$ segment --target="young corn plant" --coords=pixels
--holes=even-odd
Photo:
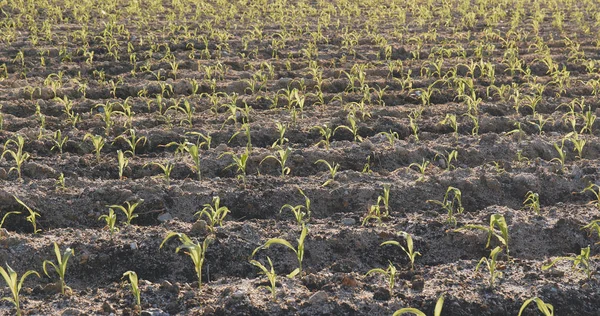
[[[280,214],[284,209],[290,209],[294,215],[294,217],[299,225],[303,225],[310,219],[311,213],[310,204],[311,206],[311,201],[299,187],[298,190],[305,199],[305,205],[299,205],[293,206],[289,204],[283,205],[280,210]]]
[[[22,175],[21,171],[23,163],[30,158],[30,154],[23,151],[23,147],[25,142],[24,136],[18,135],[17,134],[16,139],[8,139],[4,145],[3,153],[0,157],[1,160],[7,153],[11,156],[15,162],[15,166],[9,169],[9,173],[14,170],[17,171],[19,180],[22,179]],[[7,149],[12,144],[14,144],[16,148],[14,149]]]
[[[378,135],[382,135],[386,137],[391,148],[395,147],[395,143],[398,139],[399,141],[399,135],[397,132],[393,132],[391,129],[389,132],[382,132],[378,133]]]
[[[164,164],[163,164],[156,162],[152,162],[148,163],[143,166],[144,168],[149,165],[153,165],[157,166],[161,169],[163,173],[162,176],[164,180],[166,185],[169,186],[170,184],[170,175],[174,167],[174,164],[169,161]]]
[[[272,238],[268,240],[265,244],[256,248],[252,253],[251,258],[254,257],[257,252],[262,249],[266,249],[273,245],[277,244],[282,245],[290,249],[296,254],[298,262],[298,268],[294,269],[294,270],[286,276],[289,278],[293,278],[297,275],[302,275],[302,263],[304,255],[305,243],[305,239],[308,233],[308,229],[305,224],[302,224],[302,229],[300,237],[297,240],[297,247],[292,246],[291,243],[284,239],[280,238]]]
[[[204,204],[204,208],[200,211],[195,213],[194,216],[198,216],[200,219],[204,216],[206,216],[208,220],[208,225],[212,231],[214,231],[214,227],[218,226],[222,226],[224,220],[227,215],[230,211],[226,206],[220,206],[220,198],[221,197],[217,196],[212,198],[213,205],[209,204]]]
[[[526,195],[526,199],[523,203],[524,207],[531,211],[534,211],[538,216],[541,215],[540,203],[539,198],[539,194],[531,191],[528,191]]]
[[[390,210],[389,202],[390,190],[390,184],[383,184],[383,195],[378,196],[377,203],[379,206],[382,202],[383,203],[384,213],[383,211],[383,216],[385,217],[389,216]]]
[[[446,155],[441,154],[437,153],[434,157],[434,160],[440,161],[445,167],[446,171],[451,171],[449,170],[455,169],[455,167],[452,163],[457,161],[458,153],[455,149],[450,152],[446,152]]]
[[[546,303],[541,299],[537,297],[532,297],[534,298],[527,299],[522,305],[519,311],[519,312],[518,316],[521,316],[522,314],[530,303],[535,302],[539,311],[545,316],[554,316],[554,308],[552,304]]]
[[[502,276],[502,272],[498,271],[498,264],[497,257],[502,250],[502,247],[496,247],[491,251],[489,259],[483,256],[478,263],[475,270],[477,272],[482,264],[485,263],[488,269],[489,273],[489,287],[493,287],[496,279]]]
[[[365,226],[370,220],[375,219],[378,223],[382,223],[384,218],[386,217],[384,213],[382,212],[381,207],[378,203],[374,205],[370,205],[367,214],[363,219],[362,224],[362,226]]]
[[[351,132],[354,138],[353,138],[355,142],[362,142],[363,138],[359,135],[358,131],[358,127],[356,119],[353,115],[347,115],[347,120],[349,124],[349,126],[344,125],[340,125],[336,127],[333,131],[333,135],[335,134],[338,129],[343,129],[347,130]]]
[[[117,136],[113,142],[113,144],[119,139],[123,140],[129,147],[130,149],[125,151],[125,153],[127,153],[131,154],[132,159],[136,156],[136,151],[141,142],[141,146],[145,146],[147,142],[147,137],[145,136],[137,137],[136,133],[134,129],[129,129],[128,131],[129,135],[124,134]]]
[[[119,231],[119,229],[116,225],[117,217],[112,208],[110,208],[108,214],[101,215],[98,219],[99,220],[104,220],[106,224],[105,228],[109,230],[111,239],[115,232]]]
[[[137,308],[141,306],[141,302],[140,295],[141,293],[138,284],[138,277],[135,271],[128,271],[124,273],[123,272],[122,278],[128,277],[129,283],[131,290],[132,294],[134,297],[136,304]]]
[[[447,222],[455,226],[457,222],[454,214],[461,214],[464,210],[462,203],[462,195],[461,191],[457,188],[449,186],[446,192],[442,201],[436,200],[428,200],[425,202],[436,204],[441,206],[448,214]]]
[[[250,155],[250,151],[246,148],[245,152],[238,155],[232,152],[226,152],[220,155],[219,158],[223,157],[225,155],[230,155],[233,161],[234,162],[229,165],[224,169],[228,169],[232,167],[236,167],[237,179],[242,181],[245,186],[246,184],[246,174],[247,162]]]
[[[11,293],[11,297],[3,297],[2,300],[5,300],[14,304],[16,309],[16,315],[21,316],[22,314],[21,306],[20,305],[19,294],[22,288],[23,283],[28,276],[33,274],[40,277],[39,273],[33,270],[30,270],[24,273],[19,280],[16,272],[6,263],[7,268],[6,270],[2,267],[0,267],[0,273],[8,286]]]
[[[33,228],[33,233],[36,234],[41,231],[41,229],[37,229],[37,225],[36,218],[41,216],[40,214],[34,211],[22,201],[18,198],[15,196],[13,196],[16,201],[29,212],[29,216],[26,217],[26,220],[32,224]]]
[[[123,223],[128,226],[131,225],[131,220],[138,217],[138,214],[134,214],[135,210],[139,204],[143,203],[144,201],[145,200],[141,199],[140,200],[134,203],[128,202],[130,201],[125,202],[126,206],[118,205],[112,205],[106,206],[110,209],[115,210],[121,210],[124,214],[126,217],[126,221]]]
[[[274,268],[271,259],[267,255],[267,260],[270,266],[270,269],[267,269],[263,264],[256,260],[250,260],[250,264],[251,264],[257,267],[261,270],[261,274],[263,274],[267,277],[269,284],[270,285],[263,285],[259,286],[259,290],[261,288],[265,288],[269,290],[271,292],[272,298],[274,301],[276,298],[276,278],[277,276],[274,270]]]
[[[391,295],[392,292],[393,294],[393,289],[395,285],[395,279],[397,270],[396,268],[391,261],[390,261],[387,269],[377,268],[371,269],[364,275],[367,276],[373,273],[377,273],[385,275],[388,279],[388,289]]]
[[[277,152],[277,156],[273,155],[269,155],[262,159],[260,163],[261,165],[265,160],[269,159],[273,159],[276,160],[279,164],[281,168],[281,177],[285,177],[285,175],[289,174],[291,170],[290,168],[286,166],[286,164],[288,160],[291,153],[291,149],[287,146],[286,149],[279,149]]]
[[[551,162],[553,161],[557,161],[560,165],[563,170],[565,167],[566,153],[564,149],[563,150],[564,146],[565,139],[563,138],[561,142],[561,144],[559,147],[558,143],[554,143],[554,147],[558,154],[558,157],[556,157],[550,160]]]
[[[199,289],[202,285],[202,267],[204,262],[207,249],[209,245],[213,240],[210,236],[205,238],[201,245],[199,242],[194,243],[186,234],[180,233],[170,232],[164,239],[161,244],[159,248],[162,248],[167,241],[174,237],[178,238],[182,245],[176,248],[175,252],[177,253],[184,248],[185,253],[190,256],[193,262],[198,279]]]
[[[508,237],[508,227],[505,219],[503,215],[499,214],[492,214],[490,218],[489,226],[470,224],[465,225],[462,227],[455,230],[455,231],[459,231],[469,229],[475,229],[485,231],[488,235],[486,246],[487,249],[490,245],[492,235],[495,236],[498,240],[506,249],[507,256],[509,256]],[[496,229],[501,232],[499,234]]]
[[[401,233],[406,240],[406,248],[397,241],[392,240],[383,242],[380,246],[387,245],[394,245],[400,247],[408,256],[411,263],[411,271],[415,270],[414,269],[414,262],[417,255],[421,256],[421,253],[417,251],[415,253],[414,249],[413,240],[411,235],[405,232],[401,232]]]
[[[72,292],[71,288],[67,286],[65,282],[65,278],[66,270],[69,258],[74,255],[74,251],[70,248],[66,248],[62,255],[61,255],[59,247],[55,241],[54,246],[54,250],[56,258],[56,264],[48,260],[44,260],[43,265],[43,270],[46,276],[50,277],[47,270],[47,265],[49,265],[55,270],[59,277],[59,283],[61,294],[65,295],[65,290],[67,289]]]
[[[330,179],[326,180],[322,185],[322,187],[325,187],[335,181],[335,177],[340,166],[338,163],[334,162],[333,165],[326,161],[327,160],[320,159],[315,162],[315,164],[316,164],[320,163],[325,165],[329,168]]]
[[[51,150],[58,149],[60,154],[62,155],[64,146],[70,137],[66,136],[62,137],[62,133],[61,130],[56,130],[53,135],[52,142],[53,140],[54,144]]]
[[[330,148],[330,139],[333,134],[333,132],[331,128],[324,124],[325,125],[319,126],[314,126],[310,129],[316,129],[319,133],[322,138],[320,141],[315,144],[318,148],[322,143],[326,149],[329,150]]]
[[[427,315],[423,312],[415,308],[409,308],[403,308],[398,310],[394,312],[393,316],[400,316],[409,313],[411,313],[417,316],[425,316]],[[441,312],[443,307],[445,298],[443,293],[438,299],[435,306],[434,311],[434,316],[441,316]]]
[[[88,139],[90,139],[91,140],[94,147],[94,151],[96,156],[97,163],[100,163],[100,155],[101,151],[105,144],[105,142],[104,138],[100,135],[93,135],[89,133],[87,133],[84,137],[84,141]]]
[[[120,150],[117,150],[117,155],[118,169],[119,179],[122,180],[124,179],[123,172],[124,174],[124,170],[127,166],[129,162],[129,159],[125,157],[124,153]]]
[[[599,210],[600,210],[600,186],[594,183],[590,183],[585,189],[580,192],[580,193],[591,192],[594,194],[595,199],[587,203],[594,206]]]
[[[548,263],[541,266],[543,271],[547,270],[553,266],[560,261],[572,261],[572,270],[576,270],[583,273],[587,276],[588,280],[592,278],[593,270],[590,266],[590,246],[585,248],[581,248],[580,255],[565,256],[556,258]]]
[[[282,149],[284,144],[290,140],[284,136],[288,126],[286,125],[281,124],[280,122],[276,122],[276,126],[278,131],[279,138],[272,144],[271,148],[277,148]]]
[[[411,163],[408,167],[408,168],[417,167],[420,177],[415,181],[419,182],[424,180],[425,178],[425,172],[430,163],[430,161],[426,161],[424,157],[422,163]]]

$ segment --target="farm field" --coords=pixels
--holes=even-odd
[[[0,302],[0,315],[316,315],[392,315],[396,312],[432,315],[598,315],[600,296],[598,272],[600,229],[600,128],[596,124],[600,103],[600,3],[596,0],[473,0],[424,1],[152,0],[114,1],[0,0],[0,255],[0,267],[26,277],[17,299],[3,281],[10,281],[10,273],[2,273],[2,296],[14,299]]]

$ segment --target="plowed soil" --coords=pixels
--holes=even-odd
[[[20,274],[35,269],[42,277],[29,276],[20,294],[25,315],[390,315],[402,307],[415,307],[430,315],[439,296],[445,297],[442,315],[517,315],[523,301],[536,296],[553,305],[556,315],[598,315],[600,300],[597,271],[598,233],[581,228],[600,215],[592,192],[581,193],[589,184],[599,184],[600,139],[595,121],[599,105],[594,84],[599,79],[598,4],[525,2],[478,1],[465,8],[465,0],[432,5],[323,1],[246,1],[236,4],[206,1],[181,7],[170,1],[153,1],[136,8],[126,0],[89,9],[87,21],[77,21],[88,3],[46,5],[24,11],[0,1],[3,29],[12,29],[8,21],[19,21],[13,39],[0,45],[1,114],[0,143],[24,137],[23,151],[31,154],[17,173],[15,160],[8,152],[0,161],[0,215],[19,210],[5,218],[0,244],[0,259]],[[294,246],[302,229],[289,210],[279,211],[284,204],[305,205],[300,188],[312,202],[301,275],[285,277],[298,266],[295,252],[279,244],[257,252],[254,258],[266,265],[271,257],[277,278],[275,299],[264,287],[268,280],[249,261],[252,251],[271,238],[284,238]],[[200,290],[192,262],[175,238],[158,248],[169,232],[185,233],[196,242],[211,238],[202,272],[203,282]],[[67,266],[66,283],[73,290],[57,294],[56,273],[43,274],[42,261],[55,259],[53,243],[75,251]],[[486,232],[460,228],[469,224],[488,225],[493,214],[504,215],[509,230],[508,248]],[[231,211],[213,231],[195,214],[216,197]],[[111,233],[100,216],[108,213],[109,207],[142,200],[130,225],[124,225],[125,216],[116,208],[118,231]],[[448,212],[429,200],[442,200],[449,186],[460,190],[463,212],[455,212],[456,222],[448,221]],[[556,258],[576,255],[590,245],[590,277],[565,260],[544,271],[541,266]],[[116,151],[132,150],[119,135],[131,135],[144,136],[120,178]],[[202,142],[192,131],[212,137],[200,150],[200,176],[187,152],[177,151],[177,144]],[[370,209],[389,187],[389,216],[362,222]],[[412,235],[417,255],[413,270],[403,249],[379,244],[390,239],[407,246],[401,231]],[[476,272],[477,263],[498,246],[502,249],[496,266],[501,274],[490,287],[490,274],[484,262]],[[141,306],[137,308],[122,273],[134,270],[140,278]],[[385,276],[365,273],[374,268],[386,269],[391,262],[398,269],[391,293]],[[245,178],[240,177],[231,157],[249,151]],[[36,235],[15,195],[38,214]],[[93,144],[85,135],[100,135],[106,141],[97,161]],[[540,213],[524,205],[527,193],[539,193]],[[315,126],[326,126],[334,132],[327,147]],[[129,105],[133,115],[112,114],[113,125],[106,125],[106,110],[126,111]],[[320,159],[340,165],[334,179],[325,185],[331,174]],[[275,158],[289,148],[285,175]],[[68,137],[61,152],[54,141],[57,131]],[[574,131],[586,142],[581,154],[575,150]],[[452,24],[444,25],[443,8],[462,8],[448,17]],[[558,67],[554,73],[542,59],[545,50]],[[10,315],[16,311],[10,302],[2,302],[0,313]],[[155,163],[173,166],[168,181]],[[448,114],[456,116],[457,130],[442,122]],[[283,144],[273,145],[281,138],[276,123],[286,126]],[[44,21],[50,21],[52,38],[43,36]],[[512,70],[507,61],[515,53],[520,64]],[[532,25],[540,11],[545,13],[538,30]],[[540,117],[549,120],[540,132],[535,123]],[[490,18],[496,9],[507,13],[496,21]],[[494,75],[478,66],[485,62],[494,67]],[[533,303],[524,314],[539,315]],[[15,142],[8,142],[3,149],[17,151]],[[279,13],[280,2],[294,14]],[[474,12],[479,12],[472,24],[464,22]],[[512,25],[516,11],[521,13],[517,26]],[[446,158],[455,150],[457,159],[448,162]],[[469,108],[468,96],[475,100],[476,108]],[[428,163],[421,174],[415,164]],[[189,118],[183,110],[185,103],[191,107]],[[555,22],[562,11],[564,24]],[[585,115],[592,123],[586,130]]]

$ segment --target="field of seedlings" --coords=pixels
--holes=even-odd
[[[600,0],[446,0],[442,1],[366,0],[0,0],[0,290],[2,315],[498,315],[598,315],[600,308],[599,266],[600,242],[600,99]]]

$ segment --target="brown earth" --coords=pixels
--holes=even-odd
[[[177,1],[148,1],[143,10],[124,0],[116,4],[49,3],[27,8],[0,2],[4,35],[0,49],[0,139],[6,149],[16,151],[16,135],[25,137],[23,151],[29,153],[19,180],[13,157],[8,152],[0,162],[0,214],[22,211],[6,217],[0,241],[0,259],[20,273],[36,269],[42,277],[29,276],[20,294],[25,315],[390,315],[402,307],[415,307],[432,316],[437,297],[445,296],[442,315],[517,315],[524,301],[535,296],[553,305],[556,315],[598,315],[600,296],[597,273],[598,251],[596,232],[581,228],[600,215],[592,192],[580,193],[590,184],[598,184],[600,141],[594,124],[599,103],[594,86],[599,77],[598,3],[524,1],[515,3],[450,1],[445,5],[409,4],[398,1],[303,2],[256,1],[234,4],[207,1],[179,6]],[[289,211],[279,212],[283,204],[304,205],[301,189],[312,201],[301,274],[293,278],[285,277],[299,265],[293,251],[277,244],[253,257],[266,265],[268,255],[277,274],[276,299],[261,285],[269,285],[259,269],[249,263],[252,252],[271,238],[286,238],[294,247],[302,229]],[[171,240],[158,249],[169,232],[185,233],[195,241],[213,239],[206,252],[201,290],[190,257],[176,250],[179,241]],[[57,292],[55,271],[43,274],[42,261],[55,260],[53,242],[75,251],[67,267],[66,284],[73,289],[64,296]],[[487,233],[477,230],[455,230],[469,224],[487,225],[492,215],[503,214],[509,231],[508,249],[494,236],[486,249]],[[112,234],[99,217],[108,213],[108,206],[143,200],[130,226],[124,225],[125,215],[116,209],[119,231]],[[194,214],[218,196],[231,213],[212,231]],[[189,155],[167,144],[198,141],[189,131],[212,136],[211,147],[201,146],[200,180]],[[449,223],[447,211],[427,200],[442,200],[449,186],[460,189],[464,211]],[[130,127],[144,137],[120,179],[116,152],[131,150],[119,135],[129,135]],[[566,260],[543,272],[542,265],[557,257],[578,255],[589,244],[590,278]],[[389,184],[389,216],[360,224]],[[502,248],[497,267],[502,274],[490,287],[488,268],[475,266],[497,246]],[[249,124],[251,145],[244,182],[239,177],[229,152],[240,156],[248,147],[243,123]],[[407,246],[402,231],[411,234],[417,255],[413,271],[407,255],[399,247],[379,245],[391,239]],[[122,273],[134,270],[140,278],[141,306],[137,308]],[[398,270],[392,292],[381,274],[364,275],[372,268],[386,268],[391,261]],[[472,93],[479,106],[473,111],[460,93],[460,80],[473,83]],[[37,234],[14,196],[39,213]],[[561,82],[542,60],[544,49],[568,78]],[[114,125],[107,128],[103,114],[112,106],[123,113],[130,104],[133,116],[113,115]],[[281,166],[270,157],[289,147],[288,174],[281,176]],[[323,139],[314,126],[325,126],[335,130],[330,148],[318,143]],[[528,192],[539,193],[540,214],[522,205]],[[98,162],[87,134],[103,136],[105,143]],[[512,75],[506,56],[516,50],[521,64]],[[323,187],[331,175],[320,159],[340,165],[334,180]],[[481,61],[494,66],[494,76],[468,66]],[[68,137],[61,154],[53,141],[56,130]],[[581,100],[585,103],[573,112],[575,126],[570,125],[568,103]],[[458,133],[442,122],[448,113],[456,115]],[[287,125],[284,145],[276,146],[280,135],[275,123]],[[174,167],[167,182],[160,167],[149,163],[170,164]],[[575,151],[574,130],[586,143],[581,154]],[[9,316],[16,311],[10,302],[2,302],[0,312]],[[349,117],[355,118],[359,139],[340,125],[352,126]],[[540,134],[534,114],[549,120]],[[102,40],[116,42],[118,61]],[[43,37],[44,21],[50,21],[52,38]],[[181,107],[187,102],[193,110],[190,123]],[[546,13],[536,33],[533,24],[540,12]],[[430,161],[421,176],[414,164]],[[74,125],[64,103],[80,118]],[[455,149],[458,158],[449,165],[445,159]],[[398,133],[393,145],[382,132]],[[492,86],[509,88],[505,94],[493,93]],[[556,148],[563,143],[564,166]],[[533,303],[524,314],[538,315]],[[418,110],[416,133],[410,124]],[[297,90],[298,102],[285,95]],[[420,97],[434,87],[430,100]],[[277,10],[277,2],[294,14]],[[479,130],[474,123],[466,114],[475,114]],[[433,64],[442,59],[439,74]],[[56,181],[62,173],[65,187]],[[586,113],[592,127],[585,128]],[[401,82],[412,78],[412,87]],[[537,108],[530,101],[538,96]]]

